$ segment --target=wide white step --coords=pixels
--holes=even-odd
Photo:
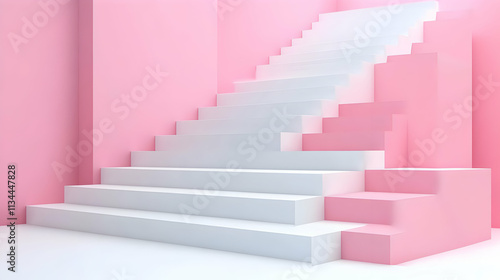
[[[288,102],[296,102],[316,100],[335,100],[335,89],[334,85],[329,87],[320,87],[302,88],[282,90],[272,91],[251,92],[241,93],[226,93],[217,95],[217,106],[236,106],[260,104],[264,104]]]
[[[311,52],[292,54],[281,55],[275,56],[270,56],[270,65],[279,64],[291,63],[304,62],[315,61],[319,61],[327,59],[346,59],[346,51],[341,49],[339,50],[323,51]],[[365,60],[370,61],[377,57],[385,55],[386,51],[386,46],[368,46],[370,47],[359,48],[351,57],[354,59],[360,57],[359,60]]]
[[[318,264],[340,259],[340,240],[342,231],[362,226],[361,224],[325,221],[307,224],[299,226],[199,216],[191,218],[187,221],[185,215],[167,213],[66,204],[54,204],[50,205],[27,206],[27,223],[33,225],[116,236],[161,242],[241,253],[297,261],[303,261]]]
[[[357,20],[370,19],[374,17],[374,13],[384,10],[391,9],[398,9],[401,11],[394,13],[399,15],[406,16],[422,11],[425,12],[429,10],[438,10],[438,1],[424,1],[408,3],[401,3],[398,1],[387,2],[387,5],[378,6],[358,9],[347,10],[328,13],[324,13],[319,15],[319,22],[337,22],[339,21],[348,23],[347,22],[349,19],[353,21],[357,19]]]
[[[364,59],[357,57],[355,59],[347,58],[320,60],[283,64],[262,65],[257,66],[256,79],[260,80],[264,80],[282,78],[304,77],[309,76],[344,74],[349,74],[359,72],[361,71],[363,64],[369,62],[374,63],[376,58],[373,55],[370,59],[365,56]]]
[[[259,80],[235,82],[235,92],[239,93],[242,92],[256,92],[263,91],[284,90],[301,88],[322,87],[332,87],[340,85],[347,85],[350,77],[346,74],[342,74],[340,75],[334,75],[320,76],[297,78],[276,79],[270,80]]]
[[[261,152],[256,154],[249,149],[248,151],[240,150],[236,150],[223,152],[219,151],[206,151],[193,154],[188,152],[166,151],[148,151],[132,152],[132,166],[139,167],[174,167],[189,168],[193,167],[206,168],[237,168],[260,169],[291,170],[333,170],[354,171],[370,169],[384,168],[384,151],[319,151]]]
[[[302,195],[321,196],[334,195],[364,191],[364,171],[319,171],[297,170],[260,170],[244,169],[232,170],[228,169],[192,168],[157,168],[135,167],[118,167],[116,168],[101,168],[101,184],[116,185],[137,185],[153,187],[177,188],[207,190],[219,189],[224,191]]]
[[[189,151],[195,153],[199,151],[210,150],[228,150],[251,148],[260,151],[298,151],[302,150],[302,134],[298,133],[290,133],[284,132],[282,133],[274,133],[265,138],[263,135],[253,134],[229,134],[207,135],[168,135],[155,137],[156,146],[155,151]],[[265,145],[258,144],[265,142]]]
[[[347,51],[350,47],[354,47],[359,49],[371,47],[393,45],[397,45],[399,41],[399,36],[393,36],[387,37],[373,38],[363,45],[359,44],[354,40],[344,40],[336,42],[318,42],[314,44],[305,44],[295,45],[288,47],[283,47],[281,50],[281,54],[284,55],[298,54],[314,52],[333,51]]]
[[[405,34],[408,29],[421,22],[435,19],[438,6],[437,1],[429,1],[425,2],[419,2],[378,7],[366,9],[352,10],[326,14],[321,14],[319,22],[313,23],[312,30],[303,33],[304,38],[322,37],[326,35],[333,38],[349,40],[361,36],[373,37],[382,36],[401,35]],[[337,28],[340,24],[344,28]]]
[[[65,203],[94,206],[150,211],[182,214],[187,215],[205,216],[258,221],[299,225],[324,220],[324,198],[320,196],[311,196],[280,194],[237,192],[232,192],[217,190],[207,190],[147,187],[141,186],[97,185],[87,185],[83,186],[65,186]]]
[[[282,108],[277,108],[272,111],[273,115],[266,118],[227,119],[219,120],[202,120],[180,121],[176,122],[176,134],[181,135],[221,134],[235,134],[256,133],[268,135],[281,132],[310,133],[321,133],[322,129],[322,118],[318,116],[298,116],[289,114],[286,107]]]
[[[276,114],[272,110],[286,108],[287,113],[293,115],[308,115],[328,117],[329,116],[333,117],[338,116],[338,105],[335,101],[321,100],[315,100],[313,101],[278,103],[237,106],[224,106],[199,108],[198,113],[199,120],[222,119],[260,118],[268,118]]]

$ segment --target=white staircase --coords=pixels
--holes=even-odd
[[[339,103],[373,102],[373,64],[385,62],[388,55],[406,54],[410,52],[412,43],[422,41],[423,22],[435,19],[437,4],[434,0],[400,5],[395,13],[386,7],[341,12],[321,15],[311,30],[304,31],[302,38],[293,40],[292,46],[283,48],[280,56],[270,57],[270,65],[257,66],[257,80],[235,82],[235,93],[217,94],[217,108],[199,108],[199,120],[177,122],[177,135],[156,136],[156,152],[132,152],[132,167],[102,168],[101,185],[65,187],[65,204],[28,206],[28,224],[163,242],[320,264],[340,258],[341,231],[363,226],[359,224],[323,221],[324,196],[364,191],[364,170],[384,168],[384,153],[380,151],[334,151],[302,152],[302,133],[322,133],[322,117],[337,117]],[[360,45],[359,31],[379,23],[380,31]],[[389,12],[390,18],[380,18]]]

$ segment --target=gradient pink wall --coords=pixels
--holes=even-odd
[[[6,224],[7,165],[12,162],[16,163],[18,168],[17,187],[17,214],[19,223],[25,223],[25,206],[32,204],[54,203],[63,201],[63,185],[77,183],[78,170],[69,173],[60,181],[55,174],[52,166],[54,162],[64,163],[66,155],[65,148],[76,144],[78,135],[78,48],[78,3],[73,1],[55,6],[42,8],[39,4],[39,0],[0,0],[0,134],[0,164],[2,183],[0,201],[0,224]]]
[[[240,1],[218,0],[218,16],[219,20],[218,35],[218,93],[224,93],[233,92],[233,81],[248,80],[255,78],[256,65],[268,64],[270,55],[279,55],[281,47],[290,46],[292,38],[300,38],[302,30],[310,29],[313,22],[318,20],[318,15],[322,13],[335,12],[337,0],[254,0]],[[230,3],[240,3],[232,5]]]
[[[95,0],[93,8],[93,104],[92,123],[97,136],[94,141],[93,162],[93,183],[100,183],[100,167],[130,166],[130,152],[136,150],[154,150],[154,135],[175,134],[175,121],[182,120],[197,119],[197,107],[215,105],[215,96],[217,89],[217,14],[212,0]],[[151,75],[157,67],[161,73],[168,73],[167,77]]]
[[[471,9],[473,17],[473,95],[486,94],[487,98],[479,103],[473,113],[473,167],[479,167],[492,168],[492,223],[494,227],[500,227],[500,144],[500,129],[496,124],[500,118],[500,73],[500,55],[498,51],[500,47],[500,38],[497,33],[500,28],[500,21],[497,14],[500,9],[500,0],[439,0],[441,11]],[[354,9],[387,4],[387,0],[338,0],[338,10],[345,10]],[[409,0],[401,0],[400,3],[417,2]]]

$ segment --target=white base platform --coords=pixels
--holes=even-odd
[[[19,261],[17,274],[7,271],[5,263],[0,266],[0,279],[19,280],[160,280],[172,279],[193,280],[292,280],[296,279],[319,280],[339,279],[344,280],[403,280],[497,280],[500,273],[498,262],[500,258],[500,229],[493,229],[491,240],[471,246],[424,258],[396,266],[390,266],[342,260],[314,266],[305,263],[227,252],[109,236],[26,225],[19,225],[18,229],[19,243],[18,251]],[[0,255],[6,255],[6,240],[1,238]],[[7,227],[0,227],[0,236],[7,237]]]

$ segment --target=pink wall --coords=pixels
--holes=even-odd
[[[63,201],[63,185],[77,183],[78,170],[68,173],[60,182],[51,165],[56,162],[64,164],[66,155],[65,147],[74,145],[77,141],[78,113],[78,81],[76,73],[78,72],[78,3],[74,1],[53,2],[51,6],[41,7],[38,0],[0,0],[0,86],[0,164],[2,184],[2,194],[0,198],[0,224],[6,224],[6,195],[7,164],[13,162],[17,164],[17,214],[19,223],[25,223],[25,206],[32,204],[54,203]]]
[[[91,132],[93,121],[92,117],[93,115],[93,0],[79,0],[79,7],[79,70],[78,74],[79,80],[79,102],[78,100],[79,122],[78,128],[79,134],[79,143],[84,143],[81,141],[87,141],[86,137],[81,132],[85,130]],[[91,184],[93,181],[93,150],[91,149],[86,157],[83,157],[78,168],[79,180],[79,184]]]
[[[100,183],[100,167],[130,165],[130,152],[136,150],[154,150],[154,135],[175,134],[175,120],[197,119],[197,107],[215,105],[215,99],[217,80],[217,14],[212,0],[101,0],[94,1],[93,14],[94,45],[93,50],[93,114],[92,119],[95,138],[93,156],[93,182]]]
[[[500,144],[500,131],[495,124],[500,118],[500,93],[500,61],[500,55],[498,51],[500,47],[500,38],[497,34],[500,27],[500,20],[498,20],[498,12],[500,8],[500,2],[496,0],[439,0],[441,10],[450,10],[471,9],[473,16],[473,92],[475,96],[487,96],[478,103],[477,107],[473,112],[473,166],[492,168],[492,194],[493,198],[492,205],[492,222],[494,227],[500,227]],[[345,10],[386,4],[387,0],[338,0],[338,10]],[[407,0],[399,2],[416,2]]]
[[[280,48],[291,45],[291,39],[301,37],[301,30],[310,29],[312,22],[317,21],[320,13],[335,12],[337,0],[252,0],[242,1],[218,0],[218,13],[219,17],[218,38],[218,93],[233,92],[233,82],[239,80],[247,80],[255,78],[256,65],[267,64],[269,56],[280,54]]]

